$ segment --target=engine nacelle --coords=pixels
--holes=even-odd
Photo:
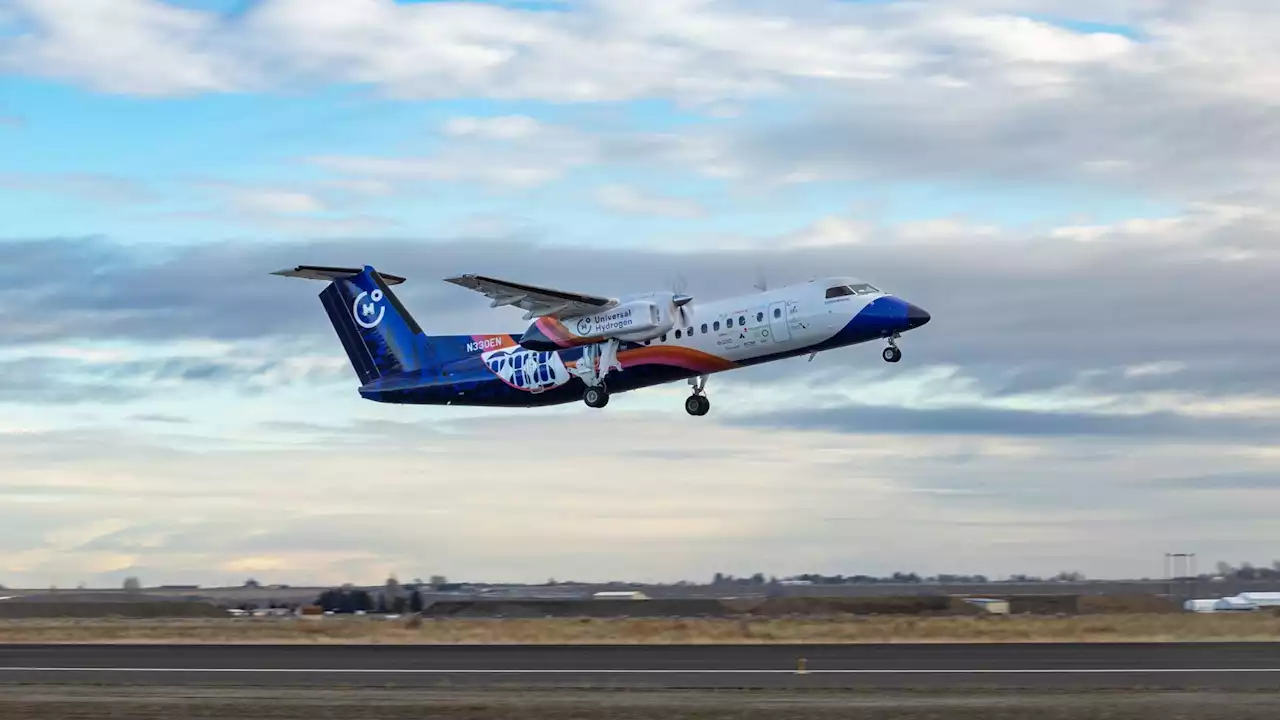
[[[560,320],[548,317],[539,318],[525,332],[519,340],[521,346],[531,350],[548,351],[593,344],[612,338],[627,342],[641,342],[659,337],[674,327],[670,304],[651,300],[633,300],[599,313]]]

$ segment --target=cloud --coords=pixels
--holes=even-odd
[[[131,420],[150,423],[157,423],[177,425],[189,424],[191,422],[189,418],[178,416],[159,413],[144,413],[139,415],[131,416]]]
[[[1248,444],[1263,442],[1280,430],[1280,419],[1217,419],[1208,424],[1201,418],[1166,412],[1125,414],[1006,410],[974,407],[918,410],[896,407],[875,407],[863,405],[776,411],[730,420],[733,424],[755,427],[783,427],[802,430],[824,430],[861,434],[907,435],[911,434],[1034,437],[1044,436],[1159,439],[1221,443],[1237,442]]]
[[[252,86],[254,71],[237,57],[235,44],[213,14],[175,7],[157,0],[9,0],[9,12],[16,15],[16,34],[0,45],[0,69],[84,83],[100,91],[148,96],[181,93],[228,92]]]
[[[1257,472],[1219,473],[1196,476],[1152,480],[1153,484],[1163,487],[1190,490],[1212,491],[1219,490],[1280,490],[1280,469],[1273,469],[1269,471]]]
[[[410,191],[415,183],[477,183],[499,190],[518,190],[541,186],[563,178],[573,171],[603,160],[599,137],[568,127],[543,124],[523,116],[490,117],[457,117],[444,121],[439,131],[446,140],[435,154],[413,156],[319,155],[306,158],[305,162],[317,168],[344,176],[336,182],[373,183],[382,188],[393,188],[402,193]]]
[[[696,218],[705,214],[704,208],[695,201],[688,199],[647,194],[633,187],[622,185],[607,185],[597,188],[596,200],[602,207],[618,213],[632,215],[647,215],[680,218]]]
[[[1131,53],[1130,41],[1118,35],[1076,33],[1041,21],[945,9],[941,6],[851,6],[833,2],[757,3],[753,8],[690,0],[664,4],[660,10],[640,12],[622,0],[600,0],[563,12],[536,12],[485,4],[399,4],[386,0],[332,0],[319,12],[306,0],[268,0],[235,17],[170,6],[158,0],[91,0],[87,2],[10,0],[22,32],[11,42],[0,63],[20,72],[73,80],[107,92],[143,94],[177,94],[258,90],[324,82],[371,84],[397,97],[434,98],[475,95],[577,102],[672,96],[700,103],[777,92],[789,82],[871,83],[937,73],[933,66],[967,53],[970,67],[996,67],[1015,77],[1040,78],[1058,68],[1114,61]]]
[[[469,109],[405,144],[308,150],[306,182],[200,182],[201,208],[136,216],[143,221],[234,222],[290,239],[148,246],[126,236],[0,239],[0,403],[13,410],[0,425],[0,497],[23,510],[0,533],[5,584],[200,578],[260,571],[306,583],[437,573],[540,580],[544,576],[708,577],[715,571],[1055,571],[1059,562],[1096,574],[1138,572],[1174,542],[1232,558],[1273,539],[1274,439],[1280,415],[1279,341],[1265,320],[1280,312],[1276,165],[1277,15],[1255,0],[1216,3],[982,0],[904,4],[765,0],[748,4],[682,0],[653,8],[602,0],[544,13],[484,4],[266,0],[232,16],[143,0],[0,0],[0,72],[52,79],[115,95],[294,94],[342,84],[401,99],[473,99]],[[396,290],[430,333],[519,331],[520,315],[437,279],[469,271],[604,295],[651,290],[682,274],[696,302],[834,273],[855,275],[928,308],[935,320],[902,340],[904,363],[888,366],[872,345],[741,370],[712,379],[716,410],[672,445],[682,386],[640,392],[595,415],[578,406],[541,411],[533,426],[522,412],[451,411],[366,404],[315,295],[321,286],[267,275],[294,264],[373,265],[411,278]],[[428,237],[407,236],[379,202],[465,182],[499,196],[578,179],[611,211],[693,219],[722,204],[645,188],[687,187],[691,175],[743,202],[786,206],[792,225],[758,232],[705,231],[655,243],[570,245],[564,232],[480,207]],[[1064,198],[1084,211],[1044,228],[913,207],[910,221],[867,210],[866,193],[931,192],[963,187],[965,197]],[[8,172],[0,186],[120,205],[153,199],[151,185],[110,175]],[[526,458],[570,435],[587,453],[510,472],[491,449]],[[582,105],[654,98],[663,107],[628,105],[593,110]],[[427,458],[431,473],[405,471],[404,457]],[[1124,25],[1107,32],[1083,31],[1079,19]],[[576,102],[563,109],[483,100]],[[1115,205],[1163,208],[1116,219]],[[820,202],[852,195],[857,211]],[[892,558],[875,543],[896,536]]]
[[[569,163],[552,159],[534,158],[524,159],[513,157],[490,164],[483,164],[458,152],[450,152],[440,158],[391,158],[336,156],[317,156],[309,160],[319,168],[384,182],[479,182],[499,188],[527,188],[542,185],[562,177]]]
[[[230,391],[239,394],[259,394],[301,384],[310,388],[353,376],[344,356],[316,356],[302,353],[287,345],[270,348],[256,347],[251,343],[226,344],[220,352],[203,355],[183,355],[180,348],[165,348],[147,353],[150,357],[131,356],[97,361],[59,357],[54,350],[42,348],[16,359],[0,361],[0,402],[39,405],[101,405],[132,402],[151,397],[161,398],[175,394]],[[150,423],[166,415],[144,413],[142,418]]]
[[[858,219],[835,216],[830,216],[819,219],[809,226],[788,236],[786,240],[788,245],[800,247],[826,247],[858,244],[865,241],[871,235],[873,228],[870,223]]]
[[[65,196],[78,200],[115,205],[143,204],[154,201],[158,198],[144,183],[120,176],[91,173],[30,173],[0,172],[0,188]]]
[[[453,118],[446,122],[443,129],[445,135],[457,137],[480,137],[499,140],[525,139],[536,136],[543,130],[543,125],[533,118],[525,116],[504,116],[491,118],[461,117]]]
[[[621,576],[665,580],[706,578],[715,573],[834,571],[851,563],[866,572],[970,570],[998,574],[1058,566],[1064,541],[1071,543],[1073,565],[1096,575],[1136,572],[1173,537],[1211,536],[1231,522],[1255,532],[1254,543],[1276,535],[1264,504],[1237,506],[1230,517],[1209,514],[1168,527],[1192,501],[1148,480],[1215,466],[1229,472],[1263,472],[1256,464],[1184,447],[1105,452],[1088,443],[1047,444],[1026,439],[940,438],[923,448],[917,438],[882,434],[870,437],[832,435],[819,431],[770,430],[765,443],[758,431],[704,423],[691,453],[652,454],[670,433],[669,418],[584,414],[533,426],[521,418],[453,422],[445,435],[420,423],[342,424],[300,446],[185,448],[164,438],[102,430],[0,436],[1,497],[24,510],[0,535],[6,584],[44,586],[53,578],[116,585],[127,575],[140,574],[146,582],[242,582],[235,574],[258,558],[276,558],[264,581],[298,583],[378,582],[393,571],[403,577],[436,573],[467,579],[541,581],[546,575],[599,581]],[[502,465],[476,461],[498,436],[513,456],[526,456],[567,433],[582,441],[576,461],[595,469],[584,475],[551,461],[508,474]],[[905,524],[920,528],[886,556],[873,542]],[[431,458],[432,474],[405,473],[404,455]],[[1018,544],[1004,543],[991,527],[1018,533]],[[1202,508],[1226,500],[1210,494],[1193,501]],[[306,477],[303,483],[275,483],[278,477]],[[578,519],[569,530],[557,519],[569,514]],[[1131,549],[1128,557],[1113,553],[1117,541]],[[1096,500],[1104,489],[1110,504],[1101,510]],[[968,456],[960,471],[954,458],[960,451]]]
[[[1278,115],[1263,98],[1272,90],[1280,53],[1254,45],[1266,42],[1249,26],[1249,21],[1226,3],[1151,21],[1151,37],[1138,45],[1119,36],[1080,35],[1015,18],[957,17],[964,10],[943,11],[935,22],[963,29],[964,43],[949,43],[936,77],[946,76],[947,82],[914,81],[876,87],[865,92],[832,93],[805,117],[733,134],[721,153],[747,166],[751,175],[780,176],[801,172],[818,177],[873,181],[1099,184],[1119,192],[1145,192],[1189,201],[1276,187],[1273,170],[1280,158],[1269,139]],[[1103,61],[1096,57],[1079,64],[1034,62],[1035,53],[1048,51],[1063,58],[1091,58],[1084,49],[1053,49],[1054,43],[1029,40],[1041,32],[1076,42],[1126,49]],[[1230,62],[1224,28],[1240,34],[1244,47],[1257,50],[1255,65]],[[902,32],[928,37],[929,32],[914,26]],[[1274,22],[1274,13],[1256,18],[1266,26]]]
[[[758,3],[750,8],[686,1],[638,14],[619,1],[601,0],[563,12],[532,12],[481,4],[455,5],[339,0],[318,15],[296,0],[268,0],[241,17],[215,19],[217,33],[245,46],[228,64],[265,64],[245,74],[292,88],[306,82],[357,82],[403,98],[477,97],[600,102],[667,97],[714,115],[721,102],[766,97],[787,109],[747,122],[689,124],[676,131],[623,134],[590,121],[564,127],[523,114],[451,117],[442,124],[442,148],[429,154],[412,149],[396,155],[323,153],[308,157],[310,164],[341,176],[333,181],[386,189],[421,182],[474,182],[502,191],[538,188],[595,165],[673,169],[760,188],[842,181],[980,185],[996,191],[1036,183],[1079,204],[1082,186],[1134,200],[1271,202],[1280,192],[1273,169],[1280,161],[1270,137],[1277,115],[1270,103],[1280,56],[1270,42],[1272,13],[1249,14],[1246,0],[1208,5],[1149,4],[1125,16],[1143,35],[1075,29],[1064,18],[1110,16],[1052,3]],[[1233,60],[1238,46],[1251,52],[1248,64]],[[412,62],[422,52],[434,61]]]
[[[295,214],[323,212],[326,208],[322,202],[309,194],[293,191],[259,191],[243,193],[235,198],[235,202],[247,212],[277,214]]]
[[[1136,409],[1156,413],[1193,400],[1264,398],[1280,385],[1280,374],[1262,359],[1280,351],[1276,338],[1259,319],[1280,312],[1280,299],[1271,287],[1280,257],[1268,244],[1279,224],[1272,213],[1200,208],[1165,224],[1104,227],[1084,243],[1055,232],[1028,236],[1006,231],[983,243],[963,243],[944,233],[894,235],[901,228],[883,226],[870,242],[798,248],[795,233],[731,250],[573,247],[522,235],[500,239],[318,240],[276,245],[245,243],[176,247],[160,252],[93,238],[9,242],[2,246],[9,261],[0,273],[0,323],[9,328],[0,344],[17,347],[82,341],[164,343],[199,340],[254,344],[253,357],[342,357],[311,288],[266,274],[298,262],[358,266],[367,262],[411,279],[397,290],[424,328],[435,334],[520,330],[519,313],[490,309],[483,299],[434,280],[454,273],[477,272],[574,290],[614,294],[663,288],[677,267],[695,298],[715,298],[746,291],[764,274],[771,287],[829,272],[848,272],[930,309],[935,322],[904,339],[905,367],[950,368],[944,387],[967,398],[1087,397],[1090,409],[1137,404]],[[852,349],[800,367],[785,363],[745,371],[749,383],[792,381],[798,374],[836,378],[836,367],[856,357],[868,383],[902,376],[865,349]],[[565,253],[597,270],[589,278],[563,264]],[[1252,253],[1248,263],[1222,257],[1225,251]],[[26,273],[28,267],[58,267],[59,273]],[[1231,313],[1208,298],[1230,298]]]
[[[365,211],[364,206],[370,199],[388,196],[394,193],[386,183],[364,179],[334,179],[277,185],[261,184],[205,178],[187,181],[186,185],[196,192],[198,205],[194,209],[158,211],[139,216],[140,220],[153,224],[196,223],[228,224],[297,237],[346,237],[395,231],[401,228],[401,220]]]

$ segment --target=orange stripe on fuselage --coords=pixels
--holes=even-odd
[[[690,348],[666,346],[651,346],[623,350],[618,353],[618,361],[624,368],[645,365],[661,365],[677,367],[697,372],[715,372],[737,368],[738,364],[715,355]],[[566,364],[570,367],[576,367],[577,360]]]

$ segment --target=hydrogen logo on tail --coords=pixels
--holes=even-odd
[[[372,293],[362,292],[356,298],[352,306],[353,316],[357,324],[366,329],[373,329],[381,323],[385,314],[385,306],[379,305],[385,296],[381,290],[375,289]]]

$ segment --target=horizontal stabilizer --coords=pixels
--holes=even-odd
[[[274,275],[315,280],[332,281],[351,278],[359,275],[363,272],[363,268],[348,268],[302,265],[293,268],[280,270],[272,273]],[[397,285],[405,282],[406,278],[379,272],[378,275],[384,280],[387,285]]]

